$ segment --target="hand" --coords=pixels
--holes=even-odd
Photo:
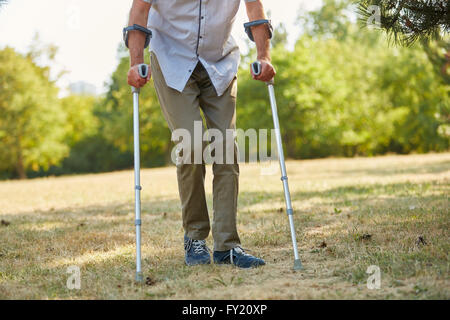
[[[129,69],[128,76],[128,84],[136,88],[140,88],[144,86],[150,80],[151,76],[151,69],[149,65],[149,72],[147,78],[141,78],[138,68],[139,64],[133,66]]]
[[[270,61],[260,59],[261,67],[261,71],[260,75],[256,76],[255,76],[252,71],[252,76],[254,80],[260,80],[258,81],[268,82],[272,80],[275,76],[276,72]]]

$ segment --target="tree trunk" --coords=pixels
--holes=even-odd
[[[20,143],[19,145],[18,154],[16,166],[16,171],[18,175],[19,179],[25,179],[27,178],[26,173],[23,162],[23,158],[20,146]]]

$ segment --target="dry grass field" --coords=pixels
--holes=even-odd
[[[300,161],[288,161],[287,166],[292,195],[299,248],[305,270],[294,273],[290,236],[279,174],[268,176],[260,175],[260,164],[241,165],[239,209],[239,227],[243,247],[264,258],[268,264],[260,269],[240,270],[230,266],[208,266],[188,267],[184,266],[181,216],[174,168],[148,169],[142,171],[143,199],[143,269],[148,281],[145,285],[134,285],[134,222],[133,171],[127,171],[102,174],[0,182],[0,299],[434,299],[450,299],[449,255],[450,243],[450,153],[422,155]],[[367,289],[367,267],[375,264],[381,269],[381,289]],[[81,290],[70,290],[65,286],[68,278],[67,268],[74,265],[81,269]],[[207,177],[208,203],[211,208],[211,171],[209,167]],[[213,240],[210,236],[207,241],[211,248]]]

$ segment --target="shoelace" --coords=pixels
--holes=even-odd
[[[206,245],[206,241],[204,240],[194,240],[193,239],[192,244],[194,251],[194,253],[199,254],[206,252],[208,252],[207,249]]]
[[[230,250],[230,258],[231,264],[234,264],[234,260],[233,255],[234,252],[244,256],[251,256],[251,255],[245,252],[244,249],[238,246],[239,247],[236,247]]]

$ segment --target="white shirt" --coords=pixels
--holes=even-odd
[[[156,55],[166,82],[168,86],[182,92],[186,84],[199,61],[203,64],[209,75],[218,95],[222,95],[236,75],[240,59],[239,49],[234,39],[231,35],[231,31],[241,0],[143,0],[152,4],[148,20],[148,28],[152,30],[153,36],[150,43],[150,50]],[[249,3],[257,0],[244,0]]]

